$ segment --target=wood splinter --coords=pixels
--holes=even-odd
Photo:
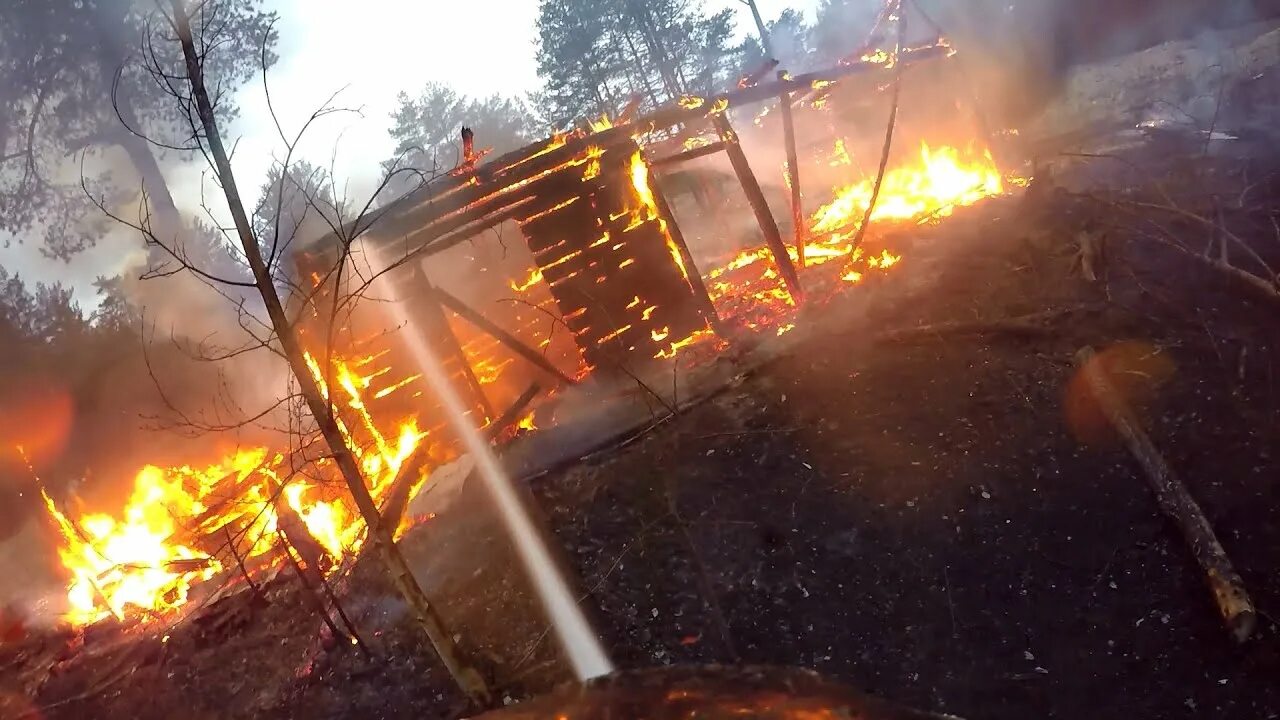
[[[1237,642],[1245,642],[1256,628],[1257,613],[1240,577],[1233,567],[1207,518],[1184,484],[1176,477],[1150,439],[1142,429],[1131,410],[1116,392],[1091,347],[1086,346],[1077,353],[1076,360],[1088,387],[1110,424],[1119,432],[1128,448],[1141,465],[1162,512],[1176,524],[1193,555],[1204,572],[1225,624]]]

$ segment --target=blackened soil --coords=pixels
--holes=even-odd
[[[993,206],[958,217],[928,241],[955,243],[963,250],[941,253],[937,283],[905,299],[881,287],[866,318],[810,337],[741,383],[612,456],[536,482],[536,488],[596,607],[600,629],[623,666],[715,661],[803,665],[891,699],[974,718],[1110,718],[1275,717],[1280,711],[1276,627],[1265,617],[1255,640],[1237,647],[1221,624],[1203,576],[1173,525],[1161,516],[1138,465],[1101,424],[1075,378],[1077,350],[1088,344],[1127,364],[1117,383],[1142,415],[1155,442],[1199,501],[1260,608],[1274,608],[1280,588],[1280,490],[1274,480],[1277,431],[1272,377],[1279,334],[1275,306],[1261,305],[1157,243],[1144,241],[1106,207],[1059,190],[1018,205]],[[878,342],[876,332],[925,324],[996,319],[1044,312],[1042,333],[930,333]],[[1085,282],[1075,261],[1081,229],[1106,235],[1106,258],[1097,283]]]

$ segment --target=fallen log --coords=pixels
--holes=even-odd
[[[1015,317],[982,321],[950,321],[883,331],[876,335],[876,340],[883,342],[909,342],[927,340],[942,336],[999,335],[1018,337],[1031,337],[1047,335],[1056,331],[1057,327],[1051,322],[1063,317],[1092,310],[1091,306],[1084,306],[1038,312]]]
[[[1175,523],[1205,575],[1225,625],[1237,642],[1245,642],[1256,628],[1257,613],[1239,575],[1234,569],[1208,520],[1186,487],[1174,474],[1124,401],[1115,391],[1101,363],[1091,347],[1086,346],[1077,353],[1077,364],[1091,393],[1097,401],[1105,417],[1121,436],[1130,451],[1142,467],[1162,512]]]

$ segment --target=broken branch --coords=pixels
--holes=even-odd
[[[1233,567],[1207,518],[1184,484],[1176,477],[1124,401],[1115,391],[1101,363],[1091,347],[1086,346],[1077,353],[1077,364],[1092,394],[1109,422],[1123,438],[1128,448],[1142,467],[1162,512],[1175,523],[1204,574],[1225,624],[1237,642],[1243,642],[1251,636],[1256,625],[1257,613],[1239,575]]]

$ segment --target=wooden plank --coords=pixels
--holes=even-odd
[[[786,287],[797,307],[803,304],[804,296],[796,270],[790,259],[775,219],[767,205],[767,201],[727,118],[723,115],[717,115],[713,121],[721,137],[727,144],[726,151],[762,232]]]

